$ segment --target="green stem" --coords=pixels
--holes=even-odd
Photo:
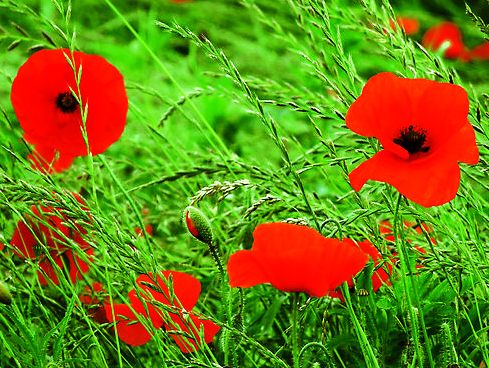
[[[299,294],[295,292],[293,297],[292,314],[292,334],[291,339],[293,359],[293,368],[300,368],[300,357],[298,345],[298,332],[297,328],[298,324],[298,314]]]
[[[208,247],[214,261],[215,262],[220,274],[222,280],[224,280],[226,275],[225,273],[223,264],[221,260],[218,248],[215,242],[216,241],[210,241],[212,242],[208,243]]]
[[[356,332],[358,340],[359,340],[361,349],[364,356],[366,358],[367,368],[380,368],[379,364],[375,356],[375,354],[363,329],[356,315],[352,305],[347,283],[345,282],[342,287],[342,292],[345,298],[346,304]]]

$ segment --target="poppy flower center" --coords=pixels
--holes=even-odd
[[[399,136],[392,141],[396,144],[399,145],[409,152],[409,154],[413,154],[421,152],[428,152],[430,148],[429,146],[425,146],[426,140],[426,130],[410,125],[408,127],[401,130]]]
[[[56,106],[64,113],[72,113],[77,110],[78,105],[79,105],[77,100],[74,95],[70,92],[65,92],[59,94],[56,99]]]

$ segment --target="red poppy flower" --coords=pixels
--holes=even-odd
[[[350,107],[346,116],[346,126],[356,133],[368,137],[377,137],[384,148],[351,172],[349,176],[353,189],[359,191],[369,179],[389,183],[410,200],[426,207],[441,205],[453,199],[458,191],[460,176],[459,162],[477,164],[479,155],[474,131],[468,120],[469,101],[465,91],[461,86],[421,79],[399,78],[390,73],[380,73],[370,79],[364,87],[361,95]]]
[[[367,255],[358,248],[353,241],[348,239],[340,240],[326,238],[313,229],[307,227],[284,223],[269,223],[258,225],[253,234],[254,242],[251,250],[242,250],[231,255],[227,268],[231,287],[249,287],[265,283],[269,283],[279,290],[293,292],[303,292],[315,297],[321,297],[351,278],[364,267],[368,259]]]
[[[413,18],[399,16],[397,17],[396,18],[396,22],[399,27],[404,30],[405,34],[408,35],[412,35],[418,32],[419,28],[419,23],[417,19]],[[393,19],[390,20],[390,25],[391,29],[395,31],[396,29],[396,25]]]
[[[83,136],[82,112],[87,110],[86,123],[86,130],[90,152],[94,155],[104,152],[110,145],[119,139],[125,127],[128,104],[123,78],[119,71],[102,57],[64,49],[42,50],[32,55],[20,68],[12,84],[11,101],[27,142],[35,146],[36,166],[46,167],[54,163],[54,169],[59,171],[67,167],[75,157],[87,155],[87,149]],[[80,77],[79,90],[76,81],[76,76]]]
[[[196,351],[201,343],[199,332],[203,328],[205,342],[210,343],[221,327],[209,320],[205,320],[189,312],[196,305],[201,289],[200,282],[190,275],[175,271],[163,271],[155,278],[151,273],[139,276],[137,282],[140,289],[140,296],[133,290],[129,293],[132,309],[142,317],[149,319],[155,328],[164,327],[184,353]],[[116,319],[112,314],[110,305],[105,306],[106,313],[109,321],[118,320],[117,329],[120,339],[130,345],[141,345],[149,341],[152,336],[151,332],[138,320],[135,314],[127,304],[114,305]],[[162,304],[168,307],[163,309]],[[145,304],[148,312],[146,313]]]
[[[471,50],[470,54],[470,58],[474,60],[489,60],[489,42],[485,42]]]
[[[60,268],[66,270],[72,283],[82,278],[82,274],[86,273],[89,268],[89,264],[82,260],[74,252],[67,244],[67,239],[70,239],[78,245],[89,257],[93,256],[93,250],[87,242],[81,236],[87,232],[79,225],[66,226],[70,219],[64,216],[60,218],[53,207],[40,207],[32,206],[32,211],[33,215],[25,216],[24,220],[19,221],[13,235],[11,242],[14,254],[22,258],[38,259],[39,269],[38,276],[41,284],[46,286],[48,278],[55,284],[59,284],[58,274],[55,267],[51,262],[47,254],[42,253],[43,249],[40,245],[41,242],[48,249],[49,255],[54,263]],[[75,197],[80,201],[80,197]]]
[[[470,56],[463,42],[460,30],[456,24],[449,22],[444,22],[427,30],[422,40],[422,44],[427,48],[436,51],[444,44],[448,41],[449,45],[444,52],[444,57],[451,59],[458,59],[462,61],[468,61]]]

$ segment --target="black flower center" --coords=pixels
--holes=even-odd
[[[72,113],[77,110],[79,104],[77,100],[74,95],[70,92],[65,92],[59,94],[56,99],[56,106],[64,113]]]
[[[425,146],[426,140],[426,130],[418,128],[410,124],[408,127],[401,130],[399,136],[393,140],[394,143],[399,145],[409,152],[409,154],[413,154],[421,152],[428,152],[430,148],[429,146]]]

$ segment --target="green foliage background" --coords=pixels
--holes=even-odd
[[[472,47],[488,39],[489,4],[484,1],[468,2],[468,8],[462,1],[288,0],[197,0],[183,4],[146,0],[22,1],[0,0],[0,146],[0,242],[8,244],[18,220],[35,204],[55,204],[91,230],[87,239],[95,249],[96,259],[85,280],[73,286],[67,281],[42,289],[37,280],[35,261],[24,262],[8,251],[0,254],[0,279],[10,286],[13,297],[11,306],[0,305],[0,367],[161,367],[365,367],[482,367],[489,362],[488,161],[489,82],[487,62],[464,63],[444,60],[440,55],[424,50],[419,43],[424,30],[446,19],[460,25],[467,45]],[[471,105],[469,119],[476,130],[481,159],[477,166],[462,165],[462,182],[457,198],[444,206],[426,209],[402,199],[392,187],[374,182],[356,194],[346,179],[349,171],[380,148],[376,140],[359,137],[345,128],[344,116],[369,77],[381,71],[460,84],[468,91]],[[9,99],[11,83],[20,65],[38,48],[70,47],[103,56],[124,74],[130,105],[127,126],[122,138],[101,156],[78,158],[70,170],[48,177],[32,170],[25,158],[29,152]],[[360,276],[346,303],[326,297],[309,299],[304,295],[290,295],[264,285],[238,292],[221,278],[206,246],[189,236],[182,222],[182,210],[192,202],[210,218],[223,263],[235,250],[251,247],[253,229],[260,223],[285,220],[321,228],[323,235],[369,239],[385,254],[388,246],[379,232],[379,220],[389,220],[400,237],[396,245],[401,258],[393,276],[393,286],[362,297],[357,290],[368,289],[372,266]],[[125,302],[138,274],[173,269],[190,273],[202,282],[202,293],[196,310],[214,319],[222,328],[213,344],[185,356],[161,329],[147,345],[133,348],[116,339],[109,325],[96,324],[77,298],[83,287],[98,279],[116,302]],[[412,38],[386,29],[395,14],[416,17],[422,30]],[[434,233],[417,235],[402,226],[403,219],[431,225]],[[81,193],[91,210],[91,222],[69,192]],[[136,237],[134,227],[155,226],[155,236]],[[420,261],[413,245],[423,245],[429,253]],[[423,269],[414,270],[415,262],[423,262]]]

